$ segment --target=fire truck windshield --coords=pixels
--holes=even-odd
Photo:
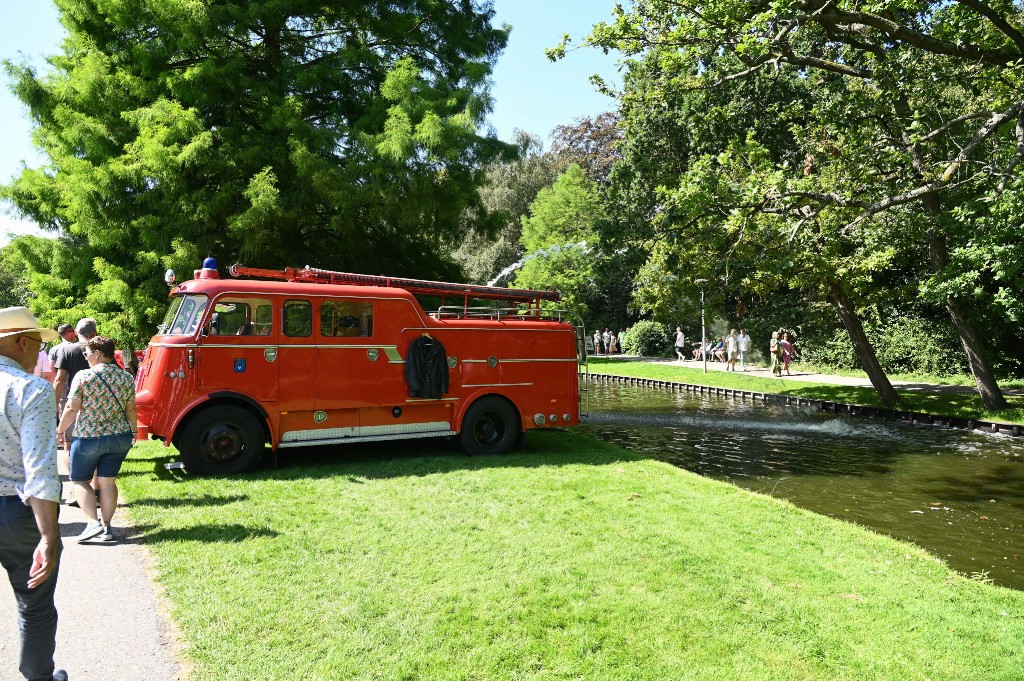
[[[199,295],[194,294],[173,297],[168,311],[163,322],[159,328],[161,333],[165,335],[191,335],[195,333],[206,309],[208,299],[207,295]]]

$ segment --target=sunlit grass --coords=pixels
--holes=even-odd
[[[887,375],[891,381],[959,386],[974,388],[975,384],[974,378],[969,375],[960,375],[954,376],[919,373],[892,373]],[[860,378],[867,380],[867,374],[862,370],[843,370],[801,362],[791,365],[801,371]],[[999,385],[1003,388],[1024,388],[1024,379],[1005,377],[998,380]]]
[[[814,679],[1016,679],[1024,664],[1024,594],[959,577],[921,549],[573,434],[530,434],[528,450],[503,457],[465,457],[439,442],[282,452],[282,467],[228,479],[202,479],[163,469],[175,453],[153,442],[137,446],[125,467],[122,483],[131,516],[155,557],[157,578],[167,592],[193,664],[193,679]]]
[[[710,371],[705,375],[698,362],[691,366],[670,363],[648,362],[601,358],[590,358],[591,372],[686,383],[750,391],[788,395],[797,397],[876,407],[884,406],[872,387],[848,386],[792,380],[785,378],[768,378],[746,375],[741,372]],[[897,391],[900,397],[898,409],[954,417],[1001,421],[1011,423],[1024,423],[1024,396],[1006,395],[1010,408],[999,412],[985,409],[976,393],[947,393],[905,389]]]

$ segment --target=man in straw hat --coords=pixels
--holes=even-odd
[[[56,340],[58,336],[53,330],[41,327],[31,311],[24,307],[11,307],[0,310],[0,562],[7,571],[17,602],[21,640],[20,670],[26,679],[67,681],[67,673],[55,670],[54,659],[57,616],[54,599],[60,553],[62,549],[57,519],[61,489],[56,463],[55,398],[52,385],[32,374],[42,343]]]

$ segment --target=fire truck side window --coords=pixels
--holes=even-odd
[[[214,313],[211,317],[208,333],[214,335],[264,336],[269,335],[272,327],[271,305],[269,300],[254,298],[221,298],[216,303]]]
[[[298,301],[292,300],[284,302],[283,313],[283,330],[285,335],[291,337],[307,337],[311,335],[312,331],[312,305],[307,301]]]
[[[320,309],[321,331],[321,337],[367,337],[373,335],[373,307],[371,303],[367,302],[347,300],[323,301]]]

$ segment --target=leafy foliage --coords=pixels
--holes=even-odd
[[[300,0],[258,0],[250,3],[57,1],[68,34],[62,53],[50,59],[51,71],[39,75],[27,64],[5,64],[36,126],[35,141],[50,159],[45,167],[25,170],[2,193],[20,213],[61,236],[51,259],[33,271],[45,280],[39,306],[58,302],[46,288],[68,290],[62,313],[81,305],[97,316],[120,314],[124,340],[146,338],[159,318],[166,290],[160,282],[164,268],[190,272],[205,255],[216,255],[224,265],[242,258],[248,264],[267,267],[310,264],[372,273],[390,272],[430,278],[458,277],[458,266],[445,258],[443,244],[455,241],[468,208],[476,224],[487,225],[487,213],[477,191],[484,168],[493,158],[511,158],[515,149],[477,130],[490,106],[486,79],[507,38],[506,30],[492,27],[489,2],[409,1],[326,4]]]
[[[669,326],[663,323],[650,320],[640,320],[625,332],[624,349],[626,353],[650,357],[665,357],[674,355],[672,347],[674,334]]]
[[[889,294],[944,305],[959,335],[982,398],[991,409],[1005,403],[994,380],[984,337],[975,330],[980,310],[994,305],[1015,316],[1022,287],[1020,239],[1008,246],[1006,227],[1019,225],[1024,217],[1016,193],[1024,173],[1024,40],[1019,3],[943,2],[822,3],[812,0],[783,4],[752,4],[736,0],[667,3],[643,0],[615,8],[613,20],[595,27],[587,42],[603,49],[620,49],[630,56],[621,107],[625,135],[623,167],[614,174],[624,187],[618,191],[638,227],[635,238],[645,240],[651,255],[642,275],[637,300],[649,310],[687,291],[687,286],[664,284],[664,274],[682,269],[729,292],[766,294],[783,283],[804,290],[810,299],[832,301],[861,351],[867,342],[858,330],[857,315]]]
[[[28,286],[28,279],[23,264],[18,260],[16,251],[12,245],[0,248],[0,308],[16,306],[27,306],[30,299],[30,292]]]
[[[543,153],[543,144],[540,139],[522,131],[516,131],[515,143],[520,155],[514,160],[497,160],[486,168],[485,183],[480,190],[482,206],[497,225],[497,230],[471,230],[455,250],[454,257],[463,267],[470,281],[483,284],[498,278],[500,273],[506,272],[505,278],[511,273],[506,271],[524,255],[521,240],[523,218],[528,217],[530,204],[535,200],[540,190],[551,186],[557,177],[550,155]],[[494,283],[501,285],[506,281],[503,277]]]
[[[589,301],[595,285],[594,268],[599,255],[593,251],[597,238],[597,223],[602,219],[603,209],[600,196],[594,183],[587,178],[579,166],[573,164],[555,182],[551,188],[542,189],[530,207],[530,216],[523,219],[522,244],[527,255],[515,279],[515,287],[544,289],[554,286],[563,292],[562,305],[584,319],[589,319]]]
[[[622,135],[618,126],[619,118],[617,114],[612,112],[605,112],[593,117],[582,117],[572,125],[559,125],[552,132],[552,145],[551,152],[556,168],[560,173],[573,164],[579,165],[589,179],[602,186],[609,183],[613,166],[622,157],[617,147]]]
[[[910,315],[893,315],[882,321],[871,321],[866,324],[866,330],[873,339],[881,365],[888,373],[919,374],[937,376],[955,376],[963,374],[966,369],[958,338],[948,321],[937,321]],[[848,341],[839,334],[835,334],[830,338],[804,339],[801,345],[801,358],[817,366],[850,369],[858,367]]]

